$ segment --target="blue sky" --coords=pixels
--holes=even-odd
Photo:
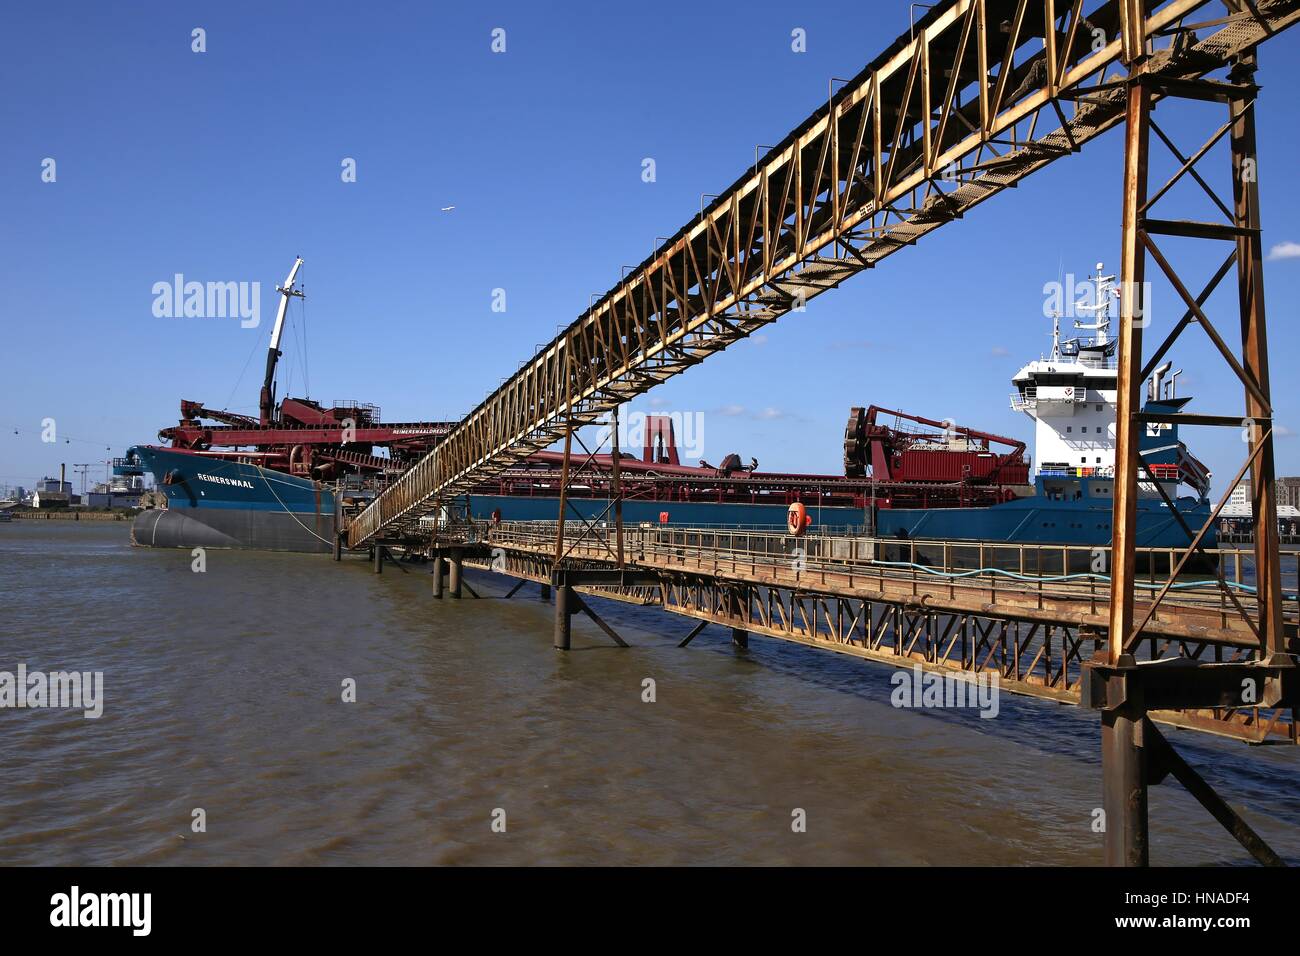
[[[21,5],[10,9],[0,41],[0,318],[6,343],[0,423],[0,483],[30,485],[63,462],[99,462],[175,423],[181,398],[253,412],[278,281],[302,254],[310,396],[375,401],[390,421],[459,417],[650,249],[753,161],[755,144],[772,144],[824,100],[829,76],[851,76],[908,26],[907,3],[726,3],[666,1],[652,6],[599,3],[535,4],[166,3]],[[848,407],[878,403],[1029,439],[1030,421],[1008,409],[1011,375],[1048,346],[1042,284],[1118,258],[1121,138],[1116,131],[786,319],[662,387],[632,407],[705,412],[704,455],[714,462],[733,450],[769,469],[837,473]],[[1285,91],[1300,87],[1300,30],[1261,50],[1260,173],[1266,248],[1300,240],[1300,199],[1291,188],[1300,127]],[[1265,267],[1274,387],[1280,425],[1300,428],[1295,378],[1300,258],[1276,259]],[[244,329],[236,319],[156,318],[151,287],[178,272],[195,281],[261,281],[262,326]],[[1195,337],[1174,354],[1199,411],[1239,410],[1240,389]],[[1244,451],[1237,433],[1199,429],[1186,436],[1223,482]],[[1222,116],[1161,110],[1156,117],[1191,151]],[[304,393],[300,312],[286,340],[280,392]],[[1189,284],[1199,285],[1216,264],[1210,250],[1167,240]],[[1300,473],[1300,449],[1289,435],[1277,443],[1279,473]],[[1217,295],[1210,311],[1226,335],[1236,328],[1231,298]],[[1209,217],[1193,193],[1178,191],[1177,217]],[[42,418],[56,419],[60,443],[40,442]],[[490,31],[506,29],[507,53],[492,54]],[[807,30],[807,53],[791,52],[790,31]],[[206,29],[207,53],[191,52],[193,28]],[[57,182],[41,182],[43,158],[57,160]],[[356,159],[357,182],[340,181],[343,158]],[[492,289],[506,289],[507,312],[492,312]],[[655,159],[657,182],[641,181],[643,158]]]

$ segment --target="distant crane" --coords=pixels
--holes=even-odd
[[[74,463],[72,467],[80,473],[81,482],[80,489],[83,496],[86,494],[86,478],[88,470],[93,463]]]

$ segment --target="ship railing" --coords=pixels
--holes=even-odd
[[[851,573],[932,583],[937,579],[950,588],[989,587],[1085,601],[1102,614],[1109,598],[1110,548],[1076,545],[877,538],[858,528],[843,529],[848,533],[811,532],[797,537],[781,529],[755,530],[661,526],[623,528],[623,550],[628,563],[683,569],[745,570],[814,583],[819,575]],[[1235,613],[1231,599],[1216,580],[1214,569],[1182,570],[1169,600],[1214,609],[1226,617]],[[482,527],[486,542],[554,553],[558,528],[556,521],[522,521]],[[1247,548],[1223,547],[1208,550],[1236,599],[1249,608],[1253,603],[1254,550]],[[1152,595],[1164,585],[1183,559],[1185,548],[1137,548],[1139,591]],[[615,547],[613,526],[584,527],[581,521],[566,521],[563,549],[578,558],[613,555]],[[1299,620],[1300,551],[1282,554],[1283,610],[1288,622]]]
[[[1217,537],[1220,544],[1255,546],[1255,537],[1253,531],[1231,531],[1219,530]],[[1300,546],[1300,534],[1279,531],[1278,538],[1279,544],[1290,547]]]
[[[1085,367],[1094,369],[1113,370],[1118,368],[1118,359],[1112,356],[1103,358],[1080,358],[1078,363]]]

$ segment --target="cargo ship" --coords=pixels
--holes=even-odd
[[[948,508],[884,507],[877,512],[876,532],[881,537],[1033,542],[1074,545],[1101,545],[1110,543],[1113,501],[1117,386],[1116,340],[1110,337],[1111,305],[1118,296],[1114,275],[1105,275],[1101,262],[1090,280],[1094,301],[1071,303],[1074,310],[1085,313],[1091,321],[1074,320],[1075,329],[1096,334],[1062,340],[1059,315],[1054,315],[1050,353],[1025,365],[1013,377],[1012,407],[1034,421],[1037,468],[1031,494],[984,508]],[[1207,496],[1212,474],[1181,442],[1177,424],[1149,424],[1138,442],[1146,473],[1139,475],[1136,544],[1140,547],[1183,547],[1190,543],[1182,523],[1196,529],[1207,522],[1212,511]],[[1178,372],[1167,362],[1156,369],[1148,382],[1143,412],[1179,412],[1191,399],[1176,395]],[[1215,530],[1208,531],[1204,546],[1215,547]]]
[[[297,258],[282,287],[268,351],[256,418],[182,400],[180,423],[157,433],[165,445],[136,445],[112,465],[115,474],[129,477],[150,474],[166,500],[166,508],[144,510],[133,522],[132,543],[143,546],[179,548],[209,547],[312,552],[331,552],[342,503],[349,495],[366,496],[421,458],[452,428],[449,422],[382,423],[376,405],[342,399],[326,405],[304,397],[275,400],[280,349],[289,303],[304,294],[295,284],[303,259]]]
[[[1108,335],[1114,277],[1102,277],[1099,265],[1093,323],[1074,323],[1097,333],[1093,338],[1061,340],[1059,316],[1054,319],[1052,352],[1016,373],[1012,406],[1034,420],[1039,463],[1033,476],[1025,442],[956,424],[874,406],[852,409],[844,437],[843,475],[765,472],[733,452],[714,465],[682,463],[673,415],[646,415],[640,456],[619,454],[625,523],[777,529],[786,526],[791,505],[799,505],[810,530],[851,530],[883,537],[1099,545],[1109,544],[1114,461],[1115,345]],[[330,552],[345,513],[362,505],[439,443],[454,422],[383,423],[376,407],[350,400],[325,405],[300,397],[275,402],[277,361],[288,302],[302,292],[294,287],[300,258],[283,285],[255,419],[183,400],[179,424],[158,432],[164,445],[136,445],[113,469],[124,476],[151,473],[168,506],[136,517],[132,538],[139,546],[243,548]],[[1150,471],[1139,500],[1139,545],[1179,547],[1187,542],[1170,505],[1198,527],[1208,515],[1208,473],[1179,440],[1175,427],[1160,426],[1143,437],[1142,453]],[[562,454],[543,450],[475,489],[462,504],[472,520],[554,520],[558,514]],[[615,492],[611,455],[581,456],[567,493],[574,511],[597,521]],[[1178,409],[1189,401],[1174,394],[1176,376],[1163,366],[1149,385],[1148,408]],[[1196,494],[1179,495],[1184,484]]]

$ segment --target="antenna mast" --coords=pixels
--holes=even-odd
[[[1111,299],[1120,296],[1114,285],[1115,275],[1102,275],[1103,263],[1096,263],[1097,275],[1092,278],[1095,291],[1095,300],[1092,304],[1078,303],[1074,304],[1077,311],[1094,313],[1094,323],[1085,323],[1076,319],[1073,326],[1077,329],[1097,332],[1095,343],[1098,347],[1109,343],[1108,332],[1111,324],[1110,309]]]

